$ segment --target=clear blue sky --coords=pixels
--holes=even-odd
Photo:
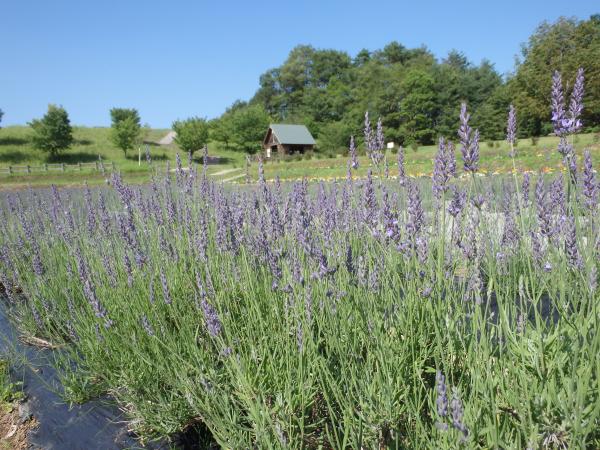
[[[48,103],[63,104],[75,125],[105,126],[110,123],[108,110],[113,106],[134,107],[139,110],[143,121],[154,127],[169,127],[174,119],[195,115],[211,118],[217,116],[236,99],[249,99],[257,89],[259,74],[282,63],[291,49],[298,44],[310,44],[316,47],[345,50],[353,57],[361,48],[376,49],[395,39],[409,48],[424,44],[439,58],[455,47],[476,63],[487,56],[501,73],[512,71],[520,46],[543,20],[553,21],[561,15],[584,19],[600,11],[600,4],[590,0],[571,1],[539,0],[469,1],[397,0],[374,2],[313,0],[281,1],[175,1],[3,0],[0,4],[0,109],[6,111],[2,125],[21,124],[44,114]]]

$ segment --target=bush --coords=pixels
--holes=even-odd
[[[536,136],[532,136],[531,139],[531,145],[535,147],[536,146],[537,146],[539,139],[540,138]]]
[[[410,144],[410,148],[415,152],[418,150],[419,146],[417,142],[414,142]]]
[[[65,109],[60,106],[53,105],[49,105],[48,110],[42,119],[36,119],[29,123],[34,132],[33,139],[32,139],[34,147],[49,153],[51,157],[57,156],[59,152],[69,147],[73,142],[72,129],[68,115]]]
[[[488,148],[494,148],[494,141],[490,140],[491,141],[487,141],[487,144]]]

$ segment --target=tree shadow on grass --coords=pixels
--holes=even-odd
[[[28,159],[28,155],[25,154],[19,151],[10,151],[6,152],[0,152],[0,162],[5,163],[13,164],[17,164],[23,161]]]
[[[29,140],[25,138],[14,137],[8,136],[10,137],[1,137],[0,140],[0,146],[23,146],[29,144]]]
[[[157,142],[148,140],[144,140],[143,143],[143,145],[147,145],[151,147],[162,147],[160,146],[162,145]]]
[[[155,155],[151,155],[151,159],[154,161],[165,161],[169,159],[168,155],[164,154],[159,154]]]
[[[47,161],[50,163],[59,163],[72,164],[92,162],[98,161],[98,155],[89,153],[81,152],[74,152],[76,153],[60,154],[54,157],[48,155]]]
[[[214,165],[227,164],[232,162],[233,160],[232,158],[220,156],[208,156],[207,163],[209,165]],[[198,164],[202,165],[203,163],[203,157],[200,151],[193,156],[193,161]]]
[[[87,139],[76,139],[74,142],[76,145],[87,146],[92,144],[93,143],[91,140]]]

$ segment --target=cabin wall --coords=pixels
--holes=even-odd
[[[277,148],[277,152],[281,154],[286,151],[283,145],[279,143],[276,137],[273,133],[270,133],[270,134],[267,140],[263,144],[263,150],[266,150],[271,148],[274,146],[278,147]]]

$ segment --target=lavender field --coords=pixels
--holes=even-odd
[[[467,107],[463,105],[457,144],[441,138],[432,179],[405,177],[402,150],[393,164],[382,157],[383,129],[365,122],[365,140],[373,168],[366,180],[352,179],[358,164],[355,148],[350,149],[347,178],[331,183],[266,183],[259,170],[259,183],[236,186],[211,183],[202,168],[178,166],[174,176],[156,173],[150,186],[127,186],[116,174],[106,189],[34,190],[0,194],[0,278],[10,313],[24,334],[52,343],[67,401],[80,402],[108,393],[127,414],[133,429],[143,438],[163,437],[195,427],[201,446],[219,445],[224,448],[600,448],[598,258],[600,251],[598,200],[600,189],[589,152],[576,156],[570,140],[580,127],[584,77],[581,72],[567,105],[558,73],[554,79],[552,114],[566,170],[556,176],[513,172],[513,176],[479,176],[478,131],[470,128]],[[516,152],[516,112],[510,108],[506,137]]]

